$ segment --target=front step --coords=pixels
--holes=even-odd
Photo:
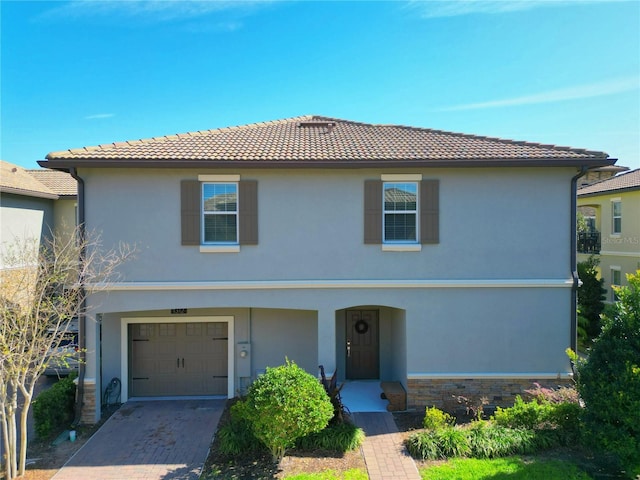
[[[389,402],[387,406],[387,411],[391,412],[396,411],[402,411],[406,410],[406,391],[400,382],[381,382],[381,387],[383,391],[381,395],[382,398],[386,398]]]

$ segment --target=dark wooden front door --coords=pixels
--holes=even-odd
[[[347,379],[379,379],[379,345],[378,310],[348,310],[346,321],[346,338],[347,342],[346,349],[347,354],[346,363],[346,375]]]

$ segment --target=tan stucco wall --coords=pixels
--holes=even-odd
[[[578,197],[578,206],[590,206],[596,209],[596,228],[601,232],[600,271],[607,290],[607,301],[613,301],[612,292],[610,286],[612,282],[612,269],[619,270],[621,274],[621,285],[627,285],[626,274],[634,273],[640,266],[640,191],[623,191],[588,197]],[[622,230],[620,234],[612,234],[612,203],[615,199],[622,202]],[[579,254],[578,261],[585,261],[589,255]]]

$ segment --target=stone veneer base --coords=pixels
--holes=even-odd
[[[85,381],[84,384],[83,397],[82,412],[80,421],[81,423],[90,425],[96,423],[95,419],[96,407],[96,388],[95,383],[89,381]]]
[[[436,379],[407,379],[407,403],[408,409],[422,409],[433,406],[452,413],[466,405],[459,397],[464,397],[473,406],[480,405],[482,397],[486,399],[490,407],[508,407],[512,406],[517,395],[526,398],[530,397],[524,390],[535,388],[534,383],[547,388],[556,388],[560,386],[573,386],[573,380],[565,378],[557,379],[507,378],[457,378],[453,379],[440,378]]]

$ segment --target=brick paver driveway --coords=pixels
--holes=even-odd
[[[129,402],[122,406],[67,463],[52,479],[56,480],[152,480],[167,479],[190,480],[198,479],[226,400],[165,400],[159,401]]]

